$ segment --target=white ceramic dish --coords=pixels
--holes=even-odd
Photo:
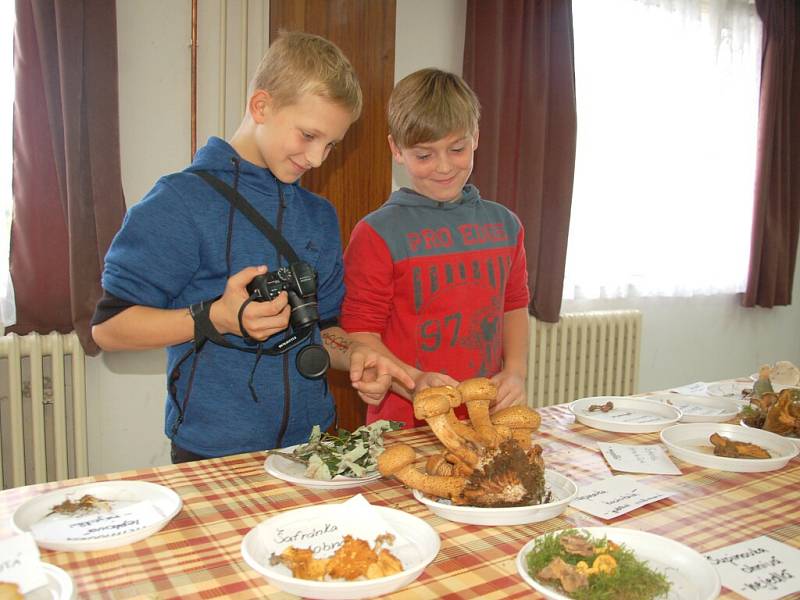
[[[733,381],[722,381],[707,384],[706,391],[709,395],[713,396],[729,398],[740,403],[743,403],[743,392],[746,390],[752,390],[753,386],[753,382]]]
[[[276,478],[311,489],[341,489],[359,487],[381,478],[380,472],[376,472],[368,476],[360,478],[355,478],[338,475],[331,480],[319,480],[305,476],[305,465],[270,453],[265,460],[264,467],[266,472]],[[282,452],[290,453],[298,446],[293,446],[281,449]]]
[[[644,398],[666,403],[677,408],[682,412],[681,423],[709,422],[724,422],[733,418],[739,413],[739,405],[733,400],[729,398],[713,396],[695,396],[664,392],[647,394]]]
[[[668,538],[642,531],[612,527],[590,527],[579,529],[596,538],[605,537],[613,542],[624,545],[635,554],[638,559],[646,561],[653,570],[664,573],[670,581],[671,588],[666,600],[712,600],[718,597],[721,589],[720,579],[715,569],[701,554],[685,545]],[[518,553],[516,561],[518,572],[527,583],[546,598],[553,600],[570,600],[570,598],[537,581],[528,573],[526,557],[531,551],[535,543],[535,539],[527,543]]]
[[[780,437],[790,441],[800,450],[800,438],[788,436],[781,435]],[[740,423],[741,426],[750,429],[761,430],[757,428],[753,428],[746,424],[744,420],[741,420]]]
[[[792,441],[772,433],[753,428],[749,428],[732,424],[706,424],[696,423],[675,425],[662,431],[660,435],[662,441],[667,447],[672,455],[686,462],[703,467],[725,471],[740,472],[764,472],[780,469],[800,451]],[[708,439],[714,432],[736,441],[758,444],[772,455],[770,459],[752,459],[721,457],[713,454],[713,446]]]
[[[75,591],[73,582],[69,574],[59,567],[46,563],[41,563],[47,579],[47,584],[30,592],[25,595],[25,600],[73,600],[75,597]]]
[[[658,401],[624,396],[602,396],[584,398],[576,400],[569,405],[571,411],[579,422],[589,427],[610,432],[631,433],[643,433],[656,432],[676,423],[681,419],[683,413],[677,408]],[[592,405],[602,405],[610,401],[614,407],[607,412],[588,410]]]
[[[553,494],[553,501],[544,504],[529,506],[498,508],[489,508],[453,505],[448,502],[427,497],[417,490],[413,490],[413,494],[416,499],[430,508],[433,513],[450,521],[478,525],[496,526],[503,525],[519,525],[545,521],[555,517],[564,512],[577,493],[578,489],[575,483],[568,478],[553,470],[545,469],[545,480],[547,487]]]
[[[424,521],[405,512],[386,507],[374,506],[380,517],[404,537],[409,543],[405,544],[403,552],[388,547],[403,562],[404,570],[393,575],[371,580],[343,581],[313,581],[294,578],[288,568],[280,564],[273,566],[268,563],[271,555],[282,551],[291,543],[281,540],[281,531],[293,531],[311,519],[324,518],[326,511],[333,514],[332,505],[317,505],[286,511],[264,521],[247,533],[241,542],[241,553],[246,563],[265,577],[269,584],[282,591],[304,597],[331,600],[369,598],[387,594],[405,587],[418,578],[424,569],[439,554],[440,538],[434,529]],[[348,534],[347,523],[338,522],[337,536]],[[297,547],[309,547],[308,544],[297,543]]]
[[[97,482],[59,489],[30,499],[24,503],[13,513],[11,522],[15,532],[33,532],[36,543],[41,547],[53,550],[76,551],[102,550],[131,544],[146,538],[162,529],[182,508],[182,500],[172,489],[150,482],[133,480],[114,481]],[[54,507],[69,499],[75,501],[86,494],[110,502],[112,510],[119,510],[138,503],[149,502],[159,516],[141,529],[120,535],[113,532],[92,539],[70,540],[43,537],[32,531],[32,527],[47,518],[65,520],[77,520],[78,517],[50,514]]]

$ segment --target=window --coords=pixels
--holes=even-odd
[[[576,169],[564,292],[565,299],[634,296],[683,296],[744,291],[748,266],[753,200],[759,83],[761,25],[753,5],[741,0],[728,2],[724,20],[712,10],[720,1],[688,2],[697,15],[646,4],[660,4],[654,0],[573,0],[578,130]]]
[[[0,8],[0,66],[0,129],[0,326],[12,325],[16,321],[13,291],[8,267],[12,202],[12,134],[14,86],[13,56],[13,39],[15,6],[15,2],[1,2]]]

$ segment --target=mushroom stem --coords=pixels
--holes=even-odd
[[[466,479],[462,477],[435,476],[427,475],[417,470],[413,464],[416,457],[415,451],[408,444],[395,444],[385,449],[383,453],[378,457],[378,469],[383,476],[393,476],[409,487],[431,496],[452,499],[459,496],[466,483]]]
[[[496,387],[489,378],[474,378],[463,381],[457,388],[461,395],[463,403],[466,403],[472,425],[484,445],[493,448],[498,447],[502,440],[493,425],[490,418],[489,409],[491,402],[495,400],[497,392]]]

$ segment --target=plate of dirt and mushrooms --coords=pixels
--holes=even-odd
[[[617,600],[653,600],[657,598],[669,600],[712,600],[718,597],[721,587],[719,576],[713,566],[698,552],[675,540],[643,531],[612,527],[590,527],[555,531],[538,536],[526,544],[517,555],[517,569],[522,579],[547,599],[557,600],[613,598]]]
[[[489,408],[495,401],[497,392],[495,385],[488,378],[475,378],[460,383],[457,387],[443,386],[429,388],[416,394],[413,399],[415,417],[426,421],[443,446],[442,451],[423,457],[418,456],[414,448],[406,444],[390,444],[378,460],[378,469],[385,477],[393,477],[412,489],[413,496],[441,517],[458,522],[486,525],[508,525],[529,523],[546,520],[563,512],[577,492],[577,486],[566,477],[554,471],[545,469],[541,445],[532,442],[541,420],[536,410],[523,406],[512,406],[490,415]],[[469,422],[461,422],[454,416],[453,409],[465,403],[469,414]]]
[[[568,406],[578,422],[589,427],[605,431],[623,433],[646,433],[657,432],[678,422],[683,416],[681,410],[675,406],[658,401],[626,396],[601,396],[577,399]]]
[[[719,423],[692,423],[672,426],[662,431],[660,437],[672,455],[685,462],[699,466],[723,471],[742,472],[765,472],[783,468],[800,450],[792,441],[770,432],[738,425]]]

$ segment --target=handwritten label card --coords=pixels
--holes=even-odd
[[[689,395],[698,395],[702,396],[707,395],[707,388],[708,384],[705,382],[696,382],[671,389],[670,391],[680,394]]]
[[[327,504],[315,506],[313,512],[302,510],[286,512],[271,519],[259,526],[258,533],[266,561],[274,554],[280,554],[288,547],[312,549],[314,558],[330,557],[343,543],[343,537],[347,535],[366,541],[371,547],[379,536],[390,534],[394,536],[394,541],[388,544],[388,548],[407,568],[411,565],[418,564],[421,556],[420,539],[411,537],[415,531],[399,531],[391,526],[380,511],[359,494],[340,504]],[[290,574],[289,569],[283,565],[271,565],[267,567],[283,574]]]
[[[662,492],[650,486],[646,486],[632,477],[620,475],[605,479],[586,486],[581,486],[575,499],[569,504],[574,508],[603,519],[612,519],[629,512],[637,508],[670,496],[672,494]]]
[[[395,546],[404,542],[402,535],[394,529],[362,495],[359,494],[340,504],[326,505],[323,510],[318,511],[318,516],[291,523],[284,527],[276,528],[272,533],[270,544],[275,545],[282,551],[287,546],[312,549],[315,555],[328,555],[342,545],[342,538],[346,534],[356,538],[365,540],[372,544],[379,535],[388,533],[395,536]]]
[[[717,570],[724,586],[751,600],[773,600],[800,591],[800,550],[765,536],[761,536],[748,541],[724,547],[704,555]]]
[[[660,445],[630,445],[599,442],[599,447],[604,457],[612,469],[619,471],[654,474],[681,475],[680,471]]]
[[[24,533],[7,539],[0,541],[0,581],[10,582],[18,585],[23,594],[47,584],[47,578],[43,569],[38,548],[31,533]]]
[[[96,539],[104,539],[122,536],[148,527],[162,520],[164,516],[158,508],[151,502],[145,501],[132,504],[125,507],[115,507],[108,511],[100,510],[85,514],[77,515],[50,515],[32,526],[31,530],[37,537],[54,541],[84,541]]]

